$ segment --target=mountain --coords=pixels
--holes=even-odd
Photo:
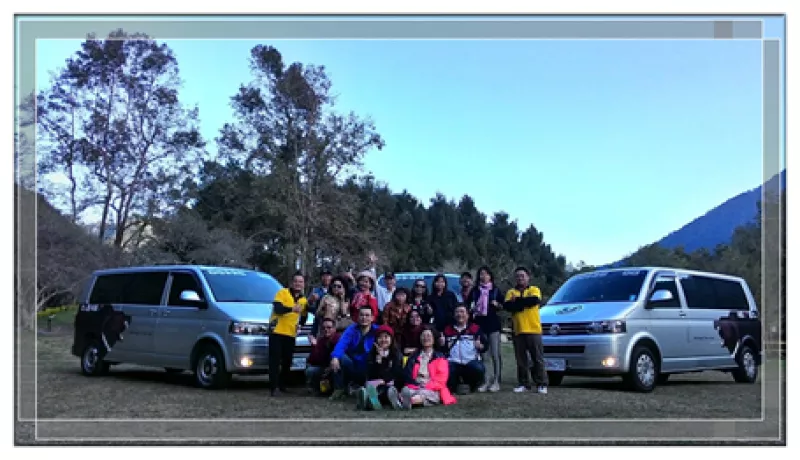
[[[673,232],[655,243],[661,246],[672,249],[682,246],[687,253],[703,248],[712,250],[719,244],[729,243],[736,228],[751,222],[755,219],[758,209],[758,204],[762,198],[762,190],[765,186],[768,191],[778,192],[786,188],[786,169],[775,175],[763,185],[740,194],[728,200]],[[623,261],[618,261],[604,267],[611,267],[620,265]]]

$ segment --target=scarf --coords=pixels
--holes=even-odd
[[[488,311],[489,295],[492,288],[492,284],[490,283],[486,285],[481,284],[479,287],[479,297],[475,307],[475,314],[481,316],[486,316]]]

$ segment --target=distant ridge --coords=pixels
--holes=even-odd
[[[736,228],[753,221],[758,210],[758,204],[762,198],[762,189],[778,192],[786,188],[786,171],[785,169],[761,186],[742,193],[728,200],[656,242],[660,246],[671,249],[682,246],[686,252],[692,252],[702,248],[713,250],[717,245],[729,243]],[[610,268],[622,265],[625,259],[600,267],[601,268]]]

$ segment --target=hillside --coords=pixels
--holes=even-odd
[[[753,221],[758,211],[758,204],[762,198],[763,185],[733,197],[677,230],[670,233],[655,243],[665,248],[672,249],[682,246],[687,253],[703,248],[712,251],[717,245],[729,243],[736,228]],[[767,190],[779,191],[786,187],[786,173],[784,169],[780,174],[773,176],[766,184]],[[619,266],[623,261],[618,261],[605,266]]]

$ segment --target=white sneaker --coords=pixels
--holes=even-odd
[[[487,391],[489,387],[490,384],[489,383],[485,383],[479,387],[477,391],[481,393],[483,393]]]
[[[488,388],[489,392],[493,392],[491,393],[497,392],[500,390],[500,386],[499,383],[495,382]]]
[[[513,390],[514,393],[523,393],[529,391],[528,387],[521,385],[522,386],[515,387]]]
[[[537,392],[540,394],[547,394],[548,390],[547,391],[547,386],[540,386],[537,388]]]

